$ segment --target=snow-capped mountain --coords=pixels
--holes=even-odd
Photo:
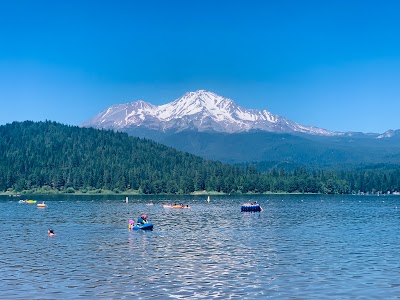
[[[391,138],[400,136],[400,130],[389,130],[385,132],[377,137],[378,139]]]
[[[110,107],[82,125],[88,127],[118,129],[122,130],[137,127],[143,127],[164,132],[169,131],[178,132],[188,130],[193,130],[207,132],[224,132],[229,133],[244,132],[254,130],[285,133],[292,133],[297,132],[318,135],[334,135],[341,134],[311,126],[304,126],[281,116],[273,114],[266,110],[247,109],[238,105],[232,100],[208,91],[199,90],[194,92],[189,92],[172,102],[160,106],[156,106],[141,100],[125,104],[118,104]]]

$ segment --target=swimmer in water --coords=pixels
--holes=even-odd
[[[51,236],[55,236],[54,230],[53,229],[49,229],[48,231],[48,235]]]
[[[133,229],[134,225],[134,221],[133,220],[129,220],[128,224],[128,228],[129,230]]]

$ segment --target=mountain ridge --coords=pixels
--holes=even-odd
[[[291,132],[296,133],[305,133],[319,135],[341,135],[344,133],[334,132],[313,126],[305,126],[281,116],[272,113],[267,110],[248,109],[240,106],[230,99],[205,90],[200,90],[193,92],[187,92],[181,97],[169,103],[158,106],[152,104],[141,100],[124,104],[117,104],[111,106],[86,122],[81,125],[84,127],[88,127],[118,129],[124,129],[141,126],[154,130],[179,132],[189,130],[232,133],[245,132],[256,130],[285,133]]]
[[[209,159],[230,163],[235,163],[261,161],[283,161],[292,163],[319,166],[332,166],[340,164],[379,163],[400,163],[400,130],[389,130],[384,133],[342,132],[333,132],[311,126],[304,126],[280,116],[273,114],[266,110],[255,110],[242,108],[232,100],[204,90],[189,92],[169,103],[159,106],[148,103],[142,100],[124,104],[118,104],[111,106],[81,126],[109,129],[126,132],[130,135],[154,140],[165,145]]]

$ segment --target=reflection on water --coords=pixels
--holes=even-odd
[[[205,298],[227,299],[232,298],[249,299],[326,298],[337,299],[354,297],[365,298],[397,298],[400,294],[399,264],[400,245],[397,231],[400,213],[396,208],[400,197],[383,197],[333,196],[273,196],[251,197],[216,197],[208,204],[205,197],[181,197],[176,201],[190,204],[190,209],[164,209],[160,204],[175,201],[165,197],[132,197],[127,204],[124,197],[110,196],[104,197],[37,197],[39,201],[45,200],[49,207],[40,210],[34,205],[22,204],[8,197],[0,198],[0,228],[1,232],[0,261],[1,274],[0,299],[66,299],[89,298],[126,299]],[[155,226],[152,232],[127,231],[127,220],[136,217],[145,211]],[[257,200],[265,210],[260,213],[240,213],[240,204],[253,199]],[[56,231],[56,237],[47,237],[47,230],[51,227]]]

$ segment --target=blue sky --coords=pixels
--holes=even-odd
[[[245,108],[265,109],[305,125],[312,125],[336,131],[384,132],[389,129],[400,129],[400,31],[399,4],[395,1],[307,1],[250,1],[150,1],[16,1],[3,1],[0,5],[0,124],[25,120],[52,120],[67,124],[79,125],[112,104],[124,103],[141,99],[159,105],[172,101],[187,92],[202,89],[209,90],[232,99]]]

